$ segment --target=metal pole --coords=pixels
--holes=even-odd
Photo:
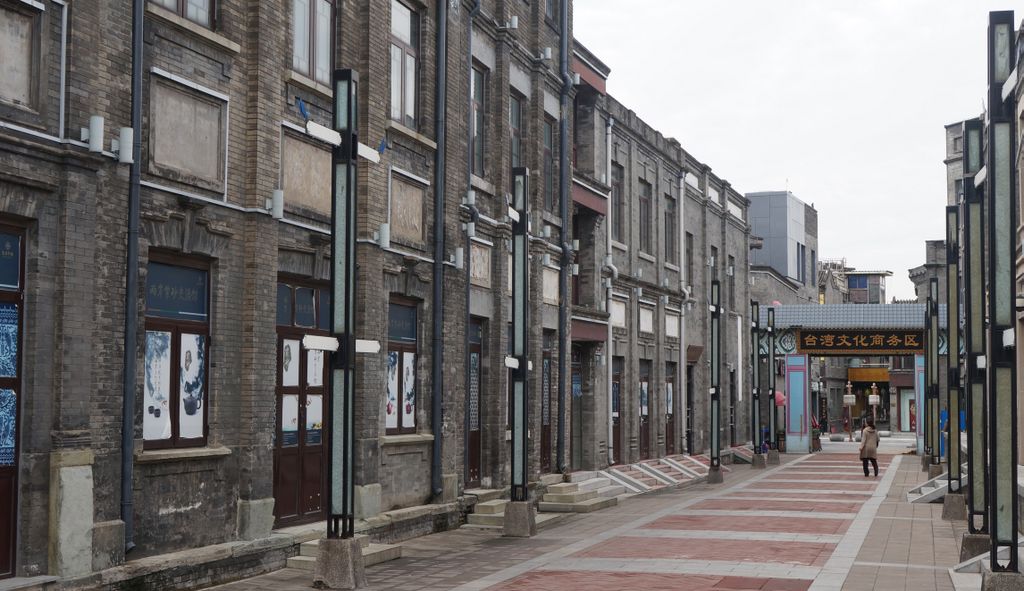
[[[356,168],[358,137],[358,73],[350,69],[336,69],[334,73],[334,96],[333,129],[341,134],[341,142],[332,152],[332,213],[331,275],[332,307],[331,314],[332,332],[339,342],[338,351],[332,355],[328,411],[330,418],[330,455],[331,495],[327,537],[332,538],[351,538],[354,534],[354,497],[353,474],[355,368],[356,221],[357,203]]]
[[[933,277],[929,281],[929,295],[927,308],[928,344],[928,356],[926,364],[927,373],[928,413],[928,423],[926,423],[931,443],[930,449],[931,465],[941,465],[941,435],[938,375],[939,369],[938,355],[939,343],[938,308],[938,279]]]
[[[947,224],[946,246],[947,250],[947,307],[946,311],[947,325],[947,383],[948,435],[947,446],[948,490],[952,492],[960,492],[962,483],[961,478],[961,459],[959,422],[961,396],[959,364],[960,339],[959,320],[959,223],[958,206],[954,205],[946,208]]]
[[[987,449],[986,424],[986,380],[984,364],[985,340],[984,311],[984,270],[983,209],[982,190],[975,186],[975,175],[981,168],[982,154],[982,120],[976,119],[964,122],[964,156],[965,172],[970,174],[963,179],[965,188],[963,226],[964,265],[963,272],[965,329],[964,335],[967,388],[966,407],[968,440],[968,526],[971,533],[987,533],[987,492],[988,476],[986,468]]]
[[[528,344],[529,320],[529,209],[529,169],[520,167],[513,170],[513,202],[509,217],[513,218],[512,305],[512,355],[506,363],[513,371],[513,413],[512,418],[511,501],[524,502],[528,500],[528,456],[529,444],[528,437],[529,425],[528,390],[529,348]]]
[[[769,430],[767,436],[770,449],[777,449],[776,434],[776,363],[775,352],[776,346],[775,323],[775,307],[768,307],[767,315],[769,342],[768,366],[769,372],[768,423]]]
[[[557,461],[559,473],[567,472],[565,457],[565,429],[566,379],[569,375],[568,356],[569,341],[568,308],[570,297],[570,270],[573,258],[573,252],[568,236],[571,227],[569,213],[569,174],[570,170],[569,145],[569,118],[571,110],[570,96],[573,86],[573,80],[569,66],[569,41],[568,0],[560,0],[560,72],[562,83],[560,96],[559,167],[559,198],[560,208],[562,251],[559,273],[560,295],[558,312],[559,332],[559,384],[557,406]],[[580,399],[575,403],[583,403]]]
[[[1015,283],[1016,209],[1014,165],[1016,151],[1014,138],[1016,110],[1012,96],[1004,101],[1002,89],[1014,66],[1016,52],[1013,11],[1002,11],[989,14],[988,49],[989,113],[986,188],[988,228],[988,299],[989,339],[986,359],[988,390],[992,406],[988,416],[990,495],[989,503],[990,567],[993,572],[1018,572],[1018,540],[1017,447],[1015,308]],[[1007,549],[1007,559],[1001,563],[998,555],[1001,549]]]
[[[754,448],[754,453],[761,453],[763,438],[760,431],[760,386],[759,363],[760,335],[759,303],[751,300],[751,347],[752,391],[751,414],[751,441]]]
[[[710,333],[711,371],[710,391],[711,403],[710,462],[711,468],[716,470],[720,468],[720,396],[721,350],[721,316],[720,293],[720,282],[716,279],[711,282],[711,328]]]

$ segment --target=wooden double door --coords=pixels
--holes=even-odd
[[[676,453],[676,434],[674,416],[676,389],[676,364],[669,362],[666,366],[665,389],[665,433],[666,455],[672,455]]]
[[[612,384],[611,383],[612,392],[612,406],[611,410],[612,418],[612,435],[613,457],[613,464],[623,464],[621,417],[620,415],[622,384],[622,376],[624,365],[624,357],[613,357]]]
[[[651,374],[651,360],[640,360],[639,365],[638,401],[639,419],[639,426],[638,441],[640,459],[649,459],[651,454],[651,437],[650,404],[651,398],[650,394]]]
[[[302,346],[303,331],[280,330],[278,338],[277,388],[277,417],[274,448],[274,512],[278,526],[306,523],[326,519],[328,446],[327,411],[327,354],[322,351],[305,350]]]

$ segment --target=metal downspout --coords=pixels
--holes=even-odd
[[[126,274],[124,348],[121,460],[121,519],[124,524],[124,549],[126,554],[134,548],[133,476],[134,464],[134,430],[137,345],[139,231],[141,146],[144,0],[133,0],[132,8],[131,124],[133,131],[132,156],[133,162],[130,168],[126,257]]]
[[[684,412],[679,415],[673,407],[673,419],[677,424],[681,424],[682,428],[678,430],[673,429],[674,436],[677,442],[680,441],[680,435],[685,435],[687,418],[685,413],[686,399],[690,394],[687,390],[687,382],[686,378],[687,364],[686,313],[689,290],[686,279],[685,256],[685,217],[684,213],[686,199],[685,170],[680,175],[678,181],[679,190],[677,227],[680,234],[677,238],[679,246],[680,290],[684,295],[680,307],[680,353],[677,374],[679,381],[676,391],[682,395],[674,397],[673,406],[678,408],[681,404]],[[676,447],[673,441],[673,448],[682,451],[683,445]],[[681,416],[681,420],[677,419],[677,416]]]
[[[560,74],[562,79],[560,109],[560,139],[559,191],[562,249],[560,269],[560,294],[558,319],[559,325],[559,388],[557,404],[557,444],[558,472],[566,473],[565,448],[565,411],[566,379],[569,375],[567,354],[568,342],[567,310],[569,294],[569,271],[572,260],[572,246],[566,238],[570,230],[569,215],[569,163],[568,126],[569,96],[573,83],[569,70],[568,53],[569,49],[568,28],[568,0],[560,0]]]
[[[613,385],[614,379],[613,328],[610,318],[607,327],[606,355],[608,409],[607,418],[608,464],[611,465],[619,459],[614,456],[614,419],[613,415],[614,401]],[[613,277],[617,277],[618,271],[614,266],[612,259],[611,228],[614,221],[607,216],[605,245],[606,249],[605,256],[606,266],[613,270]],[[605,169],[610,178],[611,172],[611,146],[612,128],[614,124],[614,119],[609,117],[606,123],[605,138],[606,158]],[[613,301],[612,281],[609,281],[609,285],[606,291],[606,310],[610,315]],[[610,215],[613,208],[609,208]]]
[[[440,0],[437,4],[438,31],[436,41],[435,138],[437,145],[434,162],[434,231],[432,316],[433,320],[432,346],[431,399],[431,427],[433,435],[431,466],[431,489],[435,498],[442,495],[442,450],[443,336],[443,326],[444,312],[443,305],[445,206],[446,140],[447,60],[447,2]]]

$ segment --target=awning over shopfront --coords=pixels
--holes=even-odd
[[[691,345],[687,347],[687,362],[692,364],[699,361],[704,351],[704,347],[699,345]]]
[[[579,318],[572,318],[571,335],[573,341],[603,342],[607,341],[607,332],[608,328],[606,324],[586,320]]]
[[[592,188],[579,182],[578,180],[574,180],[572,187],[572,198],[574,203],[591,210],[601,215],[607,215],[608,208],[607,197],[603,194]]]

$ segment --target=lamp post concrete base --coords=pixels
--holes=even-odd
[[[779,451],[777,449],[773,449],[768,451],[767,456],[767,465],[779,465],[781,464]]]
[[[992,572],[986,569],[981,573],[983,574],[981,589],[983,591],[1017,591],[1024,588],[1024,574],[1020,573],[1000,572]]]
[[[532,503],[520,501],[506,503],[503,524],[503,535],[510,537],[531,537],[537,534],[535,509]]]
[[[927,472],[931,465],[931,457],[927,454],[921,456],[921,472]]]
[[[706,484],[720,484],[724,482],[724,475],[722,470],[720,466],[716,467],[710,467],[709,471],[706,478]]]
[[[940,464],[930,464],[928,470],[928,475],[929,479],[932,479],[941,476],[945,471],[943,466],[940,462]]]
[[[361,546],[358,540],[354,538],[334,538],[319,540],[319,550],[314,572],[313,587],[320,589],[337,589],[350,590],[367,588],[367,583]]]
[[[958,492],[948,493],[944,496],[943,506],[942,519],[950,521],[965,521],[967,517],[967,513],[964,495]]]
[[[962,538],[960,557],[960,561],[963,562],[980,555],[990,553],[991,538],[989,534],[985,533],[976,533],[964,532]]]
[[[765,469],[767,465],[767,458],[765,454],[755,453],[752,457],[751,461],[751,465],[752,469]]]

